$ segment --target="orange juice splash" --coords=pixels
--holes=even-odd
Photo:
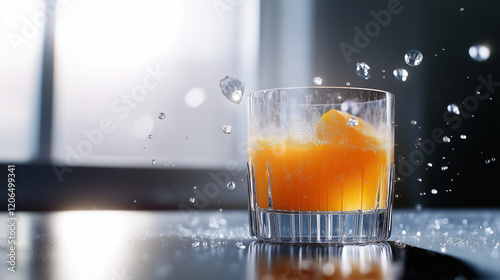
[[[371,210],[385,208],[387,204],[387,188],[389,177],[389,169],[393,157],[388,140],[384,139],[383,134],[361,119],[345,112],[331,110],[322,116],[315,128],[314,141],[296,141],[289,137],[284,140],[256,140],[251,143],[250,157],[255,181],[257,203],[260,208],[268,209],[296,211],[344,211]]]

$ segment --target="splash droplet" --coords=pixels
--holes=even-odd
[[[366,80],[370,78],[370,74],[369,73],[370,67],[365,62],[361,62],[356,64],[356,71],[358,76],[363,78]]]
[[[158,114],[158,118],[161,120],[164,120],[166,116],[163,112],[162,112]]]
[[[349,121],[349,125],[353,126],[353,127],[358,125],[358,120],[354,117],[350,117],[348,123]]]
[[[322,83],[322,78],[320,77],[314,77],[313,79],[313,83],[316,85],[321,85]]]
[[[412,66],[417,66],[421,63],[423,59],[423,55],[420,51],[416,50],[410,50],[405,54],[404,59],[407,65]]]
[[[192,203],[193,203],[197,200],[193,197],[190,197],[189,201]]]
[[[232,126],[228,124],[226,124],[221,127],[222,132],[226,134],[230,134],[232,131]]]
[[[235,183],[231,181],[231,182],[228,183],[226,187],[230,190],[234,190],[235,188]]]
[[[419,204],[418,203],[415,207],[415,209],[418,213],[419,212],[422,210],[422,206]]]
[[[433,194],[437,194],[438,192],[436,189],[432,189],[431,192]]]
[[[483,45],[474,45],[469,48],[469,54],[472,59],[479,62],[485,61],[489,58],[490,54],[490,52],[489,48]]]
[[[244,85],[240,80],[226,76],[226,77],[219,81],[220,86],[223,94],[227,99],[236,104],[240,103],[242,99],[244,91]]]
[[[451,141],[450,137],[446,136],[443,136],[442,140],[444,141],[442,142],[449,143]]]
[[[393,74],[395,78],[401,81],[406,81],[408,76],[408,74],[407,70],[403,69],[397,69],[393,71]]]
[[[449,104],[447,107],[448,112],[453,113],[457,115],[460,115],[460,111],[459,107],[455,104]]]

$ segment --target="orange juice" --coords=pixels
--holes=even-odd
[[[392,154],[389,143],[381,132],[359,118],[338,110],[330,110],[321,117],[315,128],[315,134],[306,141],[298,141],[290,138],[279,140],[267,139],[256,140],[251,143],[250,155],[255,182],[257,204],[260,208],[267,209],[298,211],[347,211],[368,210],[385,208],[387,204],[387,184],[390,165],[392,161]]]

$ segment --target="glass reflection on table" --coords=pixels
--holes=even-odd
[[[303,246],[283,244],[273,244],[267,243],[255,242],[250,244],[248,253],[249,267],[249,279],[295,279],[293,280],[304,279],[394,279],[394,263],[392,263],[392,250],[388,243],[384,242],[359,245],[342,245],[337,246],[311,245]]]

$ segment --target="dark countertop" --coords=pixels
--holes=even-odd
[[[0,227],[0,253],[2,257],[0,279],[103,279],[107,280],[140,279],[340,279],[335,276],[364,279],[369,276],[374,279],[393,275],[392,279],[439,279],[500,278],[500,210],[426,210],[421,211],[399,210],[394,211],[392,238],[387,242],[367,245],[331,246],[268,244],[256,242],[248,236],[248,219],[246,211],[194,211],[190,212],[172,211],[78,211],[33,213],[16,213],[17,220],[8,220],[6,214],[2,215],[5,225]],[[8,236],[12,234],[7,224],[15,221],[15,272],[10,272]]]

